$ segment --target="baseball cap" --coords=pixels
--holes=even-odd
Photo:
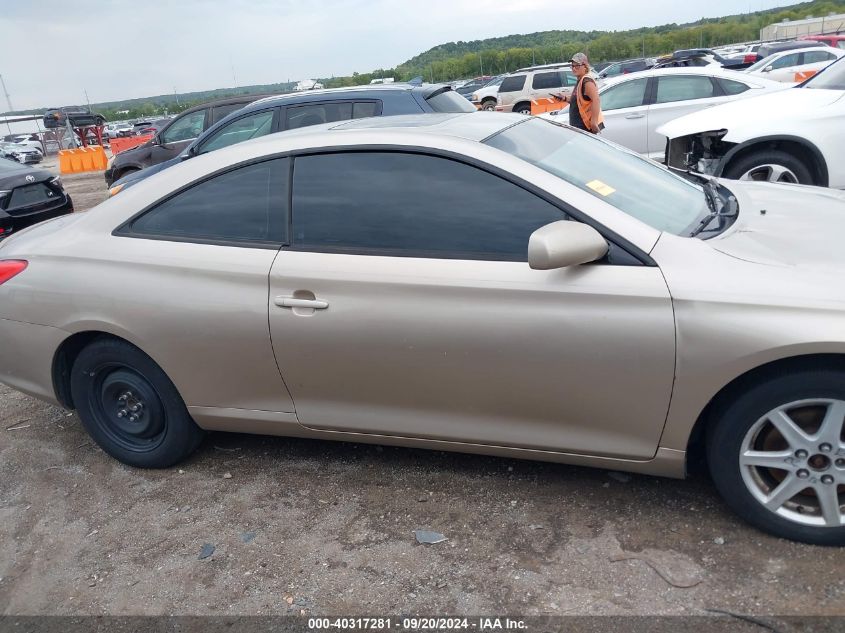
[[[589,66],[589,61],[587,57],[584,53],[579,52],[573,55],[571,59],[569,60],[571,63],[582,64]]]

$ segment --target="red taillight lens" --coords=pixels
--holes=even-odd
[[[28,262],[24,260],[0,260],[0,284],[4,283],[24,270],[27,266]]]
[[[756,53],[752,54],[746,54],[744,58],[744,63],[754,63],[757,61],[757,57]]]

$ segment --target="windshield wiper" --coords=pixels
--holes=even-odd
[[[707,227],[715,218],[724,219],[738,216],[738,210],[735,196],[727,196],[723,197],[719,192],[715,179],[710,179],[702,176],[705,181],[703,185],[703,190],[710,213],[704,217],[696,227],[689,235],[689,237],[694,237],[705,231]]]

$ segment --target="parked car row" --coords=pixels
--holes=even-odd
[[[472,112],[476,109],[448,85],[432,84],[423,86],[394,83],[338,89],[322,89],[265,97],[258,95],[243,96],[198,106],[181,113],[145,144],[117,155],[104,173],[106,181],[114,194],[162,168],[227,145],[279,131],[296,129],[328,122],[370,117],[427,112]],[[158,170],[152,166],[162,165]]]

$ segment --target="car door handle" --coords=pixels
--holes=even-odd
[[[625,118],[630,120],[644,118],[645,116],[644,114],[640,113],[634,113],[630,114],[627,114]]]
[[[327,309],[329,306],[328,302],[317,299],[307,299],[285,296],[277,296],[274,300],[275,305],[279,307],[294,308]]]

